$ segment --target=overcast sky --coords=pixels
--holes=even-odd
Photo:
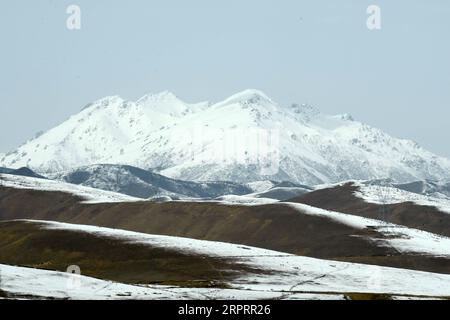
[[[396,137],[413,139],[437,154],[450,157],[450,0],[383,1],[347,0],[336,1],[260,0],[144,0],[140,1],[88,0],[15,0],[0,4],[0,152],[7,152],[33,136],[38,131],[48,129],[60,123],[90,102],[104,96],[117,95],[134,100],[147,93],[169,90],[188,102],[208,100],[219,101],[236,92],[248,88],[260,89],[281,104],[310,103],[329,114],[350,113],[356,119],[382,129]],[[366,26],[366,10],[369,4],[378,4],[382,11],[382,30],[370,32]],[[81,7],[81,31],[69,31],[66,27],[66,9],[72,3]]]

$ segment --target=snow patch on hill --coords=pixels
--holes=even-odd
[[[446,275],[399,269],[308,258],[269,250],[234,244],[146,234],[112,229],[52,222],[28,221],[32,223],[44,224],[43,229],[54,229],[89,233],[101,237],[112,238],[118,240],[160,247],[187,253],[227,258],[239,263],[268,272],[242,274],[230,283],[235,292],[246,292],[246,297],[260,298],[275,297],[284,299],[295,298],[300,293],[317,294],[332,294],[336,295],[350,292],[375,293],[398,295],[415,295],[435,297],[440,297],[450,296],[450,275]],[[11,274],[17,271],[5,266],[0,266],[1,270],[6,270],[7,278],[1,285],[9,291],[23,292],[37,290],[51,292],[59,290],[61,284],[56,281],[58,287],[53,287],[52,277],[33,277],[25,270],[20,270],[15,279]],[[131,286],[122,287],[116,284],[109,283],[105,289],[107,294],[110,288],[122,292],[128,292],[129,298],[135,296],[160,298],[164,297],[163,287],[152,287],[148,288]],[[199,289],[175,289],[167,288],[166,297],[171,298],[178,298],[177,291],[190,292],[185,298],[191,298],[200,292],[207,293],[216,292],[214,298],[229,295],[234,291],[215,289],[199,291]],[[100,288],[101,283],[88,279],[87,285],[81,287],[82,292],[88,290],[88,295]],[[64,279],[67,275],[58,275]],[[66,290],[61,290],[64,295]]]
[[[248,187],[253,190],[253,192],[257,193],[261,192],[266,191],[275,186],[276,183],[272,181],[266,180],[264,181],[256,181],[248,183],[247,184]]]
[[[445,237],[421,230],[409,228],[403,226],[372,219],[322,209],[303,204],[293,203],[284,203],[304,214],[315,215],[328,218],[356,229],[366,229],[370,228],[375,230],[383,236],[382,238],[370,238],[380,245],[393,247],[401,252],[430,256],[450,258],[450,238]]]
[[[11,298],[22,299],[50,299],[93,300],[203,300],[207,299],[220,300],[246,300],[261,299],[266,300],[283,298],[285,294],[277,292],[230,289],[187,288],[153,285],[149,286],[130,285],[97,279],[80,275],[36,269],[4,265],[0,265],[0,272],[3,278],[0,284],[0,289],[6,292]],[[285,298],[308,300],[343,300],[344,296],[340,294],[293,293]]]
[[[360,182],[353,182],[360,188],[354,195],[370,203],[379,204],[395,204],[408,202],[412,202],[421,206],[432,206],[443,212],[450,214],[450,198],[443,194],[434,193],[433,196],[426,195],[410,192],[389,186],[374,185]]]
[[[104,203],[127,202],[142,201],[142,199],[135,198],[121,194],[92,188],[75,185],[58,181],[20,176],[5,174],[0,174],[0,186],[21,189],[28,189],[44,191],[61,192],[68,193],[84,199],[84,203]]]

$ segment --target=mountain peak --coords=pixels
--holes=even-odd
[[[150,109],[157,112],[172,116],[177,117],[185,116],[193,111],[190,104],[183,101],[170,91],[164,91],[159,93],[153,94],[148,94],[139,99],[136,103],[137,105],[147,109]]]
[[[171,92],[166,90],[159,93],[151,94],[147,94],[142,97],[138,99],[136,103],[141,105],[149,103],[168,102],[182,102],[176,95]]]
[[[236,103],[251,104],[255,104],[261,102],[267,102],[273,104],[275,103],[263,92],[259,90],[253,89],[248,89],[243,91],[242,91],[235,94],[231,96],[222,102],[221,104],[232,104]]]
[[[120,104],[125,102],[125,100],[118,95],[114,95],[112,96],[107,96],[99,99],[93,102],[88,104],[81,109],[81,111],[88,110],[86,109],[91,109],[92,107],[97,108],[103,108],[108,107],[114,105]]]
[[[109,104],[110,103],[122,102],[125,99],[123,99],[118,95],[115,95],[111,96],[107,96],[96,101],[95,103]]]

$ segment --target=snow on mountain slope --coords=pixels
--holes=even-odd
[[[441,211],[450,214],[450,198],[443,194],[439,193],[433,193],[433,195],[424,195],[407,191],[391,186],[386,186],[374,185],[369,183],[359,182],[354,182],[355,185],[359,187],[359,191],[354,193],[354,195],[370,203],[381,204],[392,204],[408,202],[412,202],[418,205],[435,207]]]
[[[219,202],[223,204],[230,205],[261,205],[277,203],[279,201],[276,199],[264,198],[260,198],[252,196],[244,196],[230,195],[226,195],[224,196],[218,197],[215,199],[209,201],[212,202]]]
[[[143,97],[138,100],[136,104],[141,107],[148,110],[152,110],[171,117],[181,117],[198,112],[204,110],[210,106],[209,102],[203,102],[195,104],[188,104],[182,101],[172,93],[168,91],[163,92],[155,95],[150,94]]]
[[[437,197],[441,197],[443,195],[450,198],[450,182],[445,183],[440,183],[433,181],[426,180],[424,181],[417,181],[404,184],[394,184],[393,186],[399,189],[419,194]]]
[[[325,217],[332,219],[341,223],[357,229],[363,229],[372,228],[384,236],[380,239],[372,238],[378,245],[384,245],[393,247],[400,252],[450,258],[450,238],[424,231],[381,221],[338,212],[331,211],[313,207],[308,205],[295,203],[284,203],[284,204],[296,209],[303,213]]]
[[[268,293],[277,298],[289,299],[300,293],[319,294],[341,294],[353,292],[364,293],[376,293],[398,295],[412,295],[436,297],[450,297],[450,275],[446,275],[408,270],[308,258],[269,250],[234,244],[156,235],[152,235],[113,229],[53,222],[29,221],[31,223],[44,223],[43,229],[53,229],[94,234],[98,237],[108,238],[181,251],[179,252],[232,259],[237,263],[247,265],[253,270],[259,270],[267,272],[250,271],[239,275],[229,283],[231,289],[245,291],[254,298],[267,298]],[[220,297],[221,289],[210,289]],[[194,295],[198,289],[192,289]],[[153,291],[159,287],[153,287]]]
[[[262,299],[266,300],[283,298],[286,294],[278,292],[228,289],[186,288],[155,285],[147,286],[130,285],[97,279],[81,275],[76,275],[67,273],[19,267],[0,264],[0,272],[3,280],[0,284],[0,289],[7,293],[7,299],[60,299],[83,300],[203,300],[207,299],[222,300],[243,300]],[[344,296],[340,294],[291,293],[285,298],[292,299],[315,300],[323,299],[343,300]]]
[[[230,194],[241,195],[251,192],[250,188],[243,185],[229,182],[195,182],[185,181],[168,178],[150,171],[143,170],[132,166],[110,165],[102,165],[92,165],[50,175],[51,178],[75,184],[126,194],[135,197],[144,198],[169,196],[174,199],[187,198],[214,198],[218,196]]]
[[[376,230],[378,235],[368,239],[381,246],[393,247],[399,252],[429,256],[450,258],[450,238],[429,232],[383,221],[339,212],[332,211],[314,207],[304,204],[288,202],[280,202],[276,199],[264,198],[257,198],[250,196],[239,196],[229,195],[202,202],[218,202],[225,205],[232,206],[257,206],[275,204],[281,206],[289,206],[299,211],[299,214],[304,214],[325,217],[356,229],[367,229]],[[432,204],[422,204],[425,205],[432,205],[449,209],[446,205],[447,202],[440,202],[436,199]]]
[[[139,299],[182,299],[182,294],[164,290],[166,288],[147,288],[105,281],[84,276],[52,271],[3,265],[0,264],[0,272],[2,276],[2,282],[0,282],[0,289],[6,292],[13,297],[21,298],[24,296],[29,298],[33,297],[37,299],[49,298],[62,299],[88,300]]]
[[[435,155],[425,150],[412,141],[393,138],[382,131],[356,121],[347,115],[330,116],[321,113],[315,108],[305,105],[280,106],[259,90],[246,90],[216,104],[187,104],[169,92],[145,96],[136,102],[125,101],[119,97],[108,97],[95,102],[57,127],[32,140],[0,159],[0,165],[13,168],[27,166],[42,174],[71,169],[84,165],[104,163],[133,165],[140,168],[156,170],[164,175],[177,179],[202,181],[211,180],[246,182],[266,180],[289,181],[310,185],[336,182],[348,179],[364,180],[389,177],[398,182],[407,182],[426,179],[439,180],[450,180],[450,160]]]
[[[264,186],[269,186],[266,184],[261,184],[257,182],[255,183],[251,183],[247,185],[259,187],[262,191],[257,191],[250,194],[246,195],[247,197],[277,199],[275,200],[285,201],[293,198],[305,194],[314,190],[313,188],[288,182],[278,183],[279,184],[272,183],[272,186],[268,188],[264,188]]]
[[[10,164],[12,168],[19,166],[25,166],[33,168],[41,172],[49,172],[73,168],[86,164],[95,164],[104,159],[112,158],[124,152],[124,147],[136,139],[144,141],[146,134],[160,130],[166,125],[173,124],[175,117],[168,114],[152,109],[152,103],[145,104],[149,97],[144,98],[139,104],[130,101],[126,101],[117,96],[112,96],[101,99],[83,108],[80,112],[58,126],[20,147],[14,152],[6,156],[6,160],[2,161]],[[166,99],[170,100],[169,104],[175,103],[175,98],[165,93],[153,96],[153,100],[161,103]]]
[[[358,187],[359,191],[353,194],[357,197],[364,200],[369,203],[382,205],[386,204],[396,204],[408,202],[412,202],[420,206],[432,206],[443,212],[450,213],[450,183],[440,183],[429,181],[418,181],[402,184],[397,184],[391,179],[378,179],[374,180],[346,180],[338,183],[324,184],[317,185],[313,187],[314,190],[329,189],[346,185],[351,184]]]
[[[255,193],[257,193],[266,191],[270,189],[276,185],[276,183],[272,181],[267,180],[265,181],[255,181],[245,184]]]
[[[265,198],[276,199],[281,201],[285,201],[299,196],[307,193],[311,191],[311,189],[307,189],[299,187],[275,187],[265,192],[256,193],[248,195],[257,198]]]
[[[63,182],[37,178],[4,174],[0,174],[0,186],[21,189],[28,189],[59,192],[69,193],[79,197],[85,200],[85,203],[102,203],[125,202],[141,201],[142,199],[135,198],[121,194],[87,187],[80,186]]]

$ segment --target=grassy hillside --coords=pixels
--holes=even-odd
[[[358,187],[351,183],[340,186],[319,190],[288,200],[292,202],[302,203],[316,207],[355,215],[369,218],[383,220],[383,216],[387,216],[385,220],[389,222],[450,237],[450,214],[444,213],[434,207],[428,206],[421,206],[411,202],[395,204],[388,204],[383,206],[376,204],[368,203],[362,199],[355,196],[354,192],[358,191]]]
[[[197,239],[236,243],[318,258],[355,262],[443,273],[450,273],[450,260],[416,255],[404,255],[389,247],[377,246],[368,236],[383,237],[375,230],[367,229],[359,230],[327,218],[305,214],[282,204],[258,206],[229,206],[213,203],[155,203],[149,202],[98,204],[82,204],[77,198],[65,193],[15,189],[0,187],[0,220],[23,219],[49,220],[122,229],[152,234],[187,237]]]
[[[117,239],[105,238],[82,232],[41,229],[39,224],[20,221],[0,222],[0,263],[5,264],[66,272],[68,266],[77,265],[81,268],[83,275],[126,283],[137,284],[149,284],[153,283],[166,284],[175,284],[185,286],[226,286],[226,281],[241,273],[249,271],[248,267],[239,264],[235,264],[232,260],[192,254],[134,243],[127,242]]]

